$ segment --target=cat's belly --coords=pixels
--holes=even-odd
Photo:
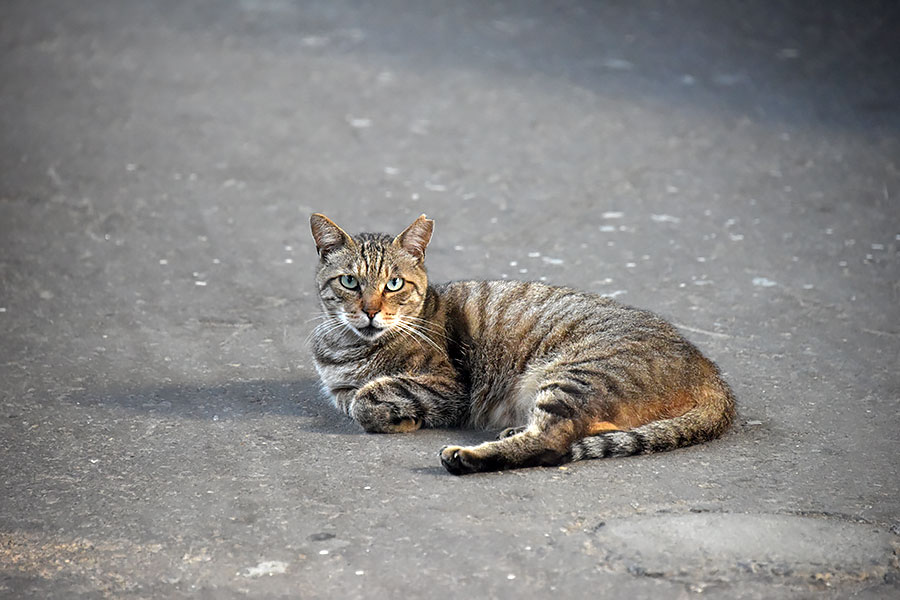
[[[500,429],[511,427],[522,426],[528,424],[535,404],[535,396],[539,383],[539,379],[528,372],[519,376],[502,390],[490,382],[473,385],[472,394],[472,409],[470,415],[469,426],[487,429]]]

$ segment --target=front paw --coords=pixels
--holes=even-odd
[[[379,400],[375,398],[358,398],[351,407],[350,416],[362,426],[364,430],[370,433],[404,433],[417,430],[423,425],[422,420],[411,415],[405,414],[402,408],[388,401]]]
[[[454,475],[461,475],[480,471],[480,463],[474,453],[469,449],[457,446],[445,446],[440,453],[441,462],[447,471]]]
[[[413,418],[403,418],[395,417],[383,432],[386,433],[405,433],[415,431],[421,428],[423,422],[419,419]]]

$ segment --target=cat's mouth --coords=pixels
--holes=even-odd
[[[363,327],[355,327],[355,331],[362,337],[365,339],[373,340],[382,334],[385,330],[385,328],[378,327],[374,325],[370,324]]]

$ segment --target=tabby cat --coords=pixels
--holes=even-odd
[[[434,224],[422,215],[397,237],[367,233],[351,236],[322,214],[312,214],[311,227],[319,255],[316,278],[324,319],[311,334],[314,361],[324,388],[337,407],[369,432],[396,433],[431,427],[505,428],[497,440],[469,447],[447,446],[440,451],[441,464],[451,473],[457,474],[563,463],[570,461],[664,451],[716,438],[730,426],[735,414],[734,396],[715,365],[665,321],[655,315],[594,294],[532,282],[502,281],[468,281],[429,285],[423,262]]]

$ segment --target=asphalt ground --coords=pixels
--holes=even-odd
[[[767,598],[900,598],[900,416],[900,10],[895,2],[511,2],[20,1],[0,3],[0,597],[7,598]],[[317,307],[313,283],[315,250],[307,228],[310,212],[323,212],[349,230],[398,232],[423,211],[437,222],[427,259],[432,280],[520,277],[592,290],[665,315],[722,367],[739,400],[740,422],[720,441],[664,454],[462,477],[446,474],[436,454],[444,444],[487,440],[497,432],[431,430],[396,436],[368,435],[336,412],[320,394],[306,343]]]

